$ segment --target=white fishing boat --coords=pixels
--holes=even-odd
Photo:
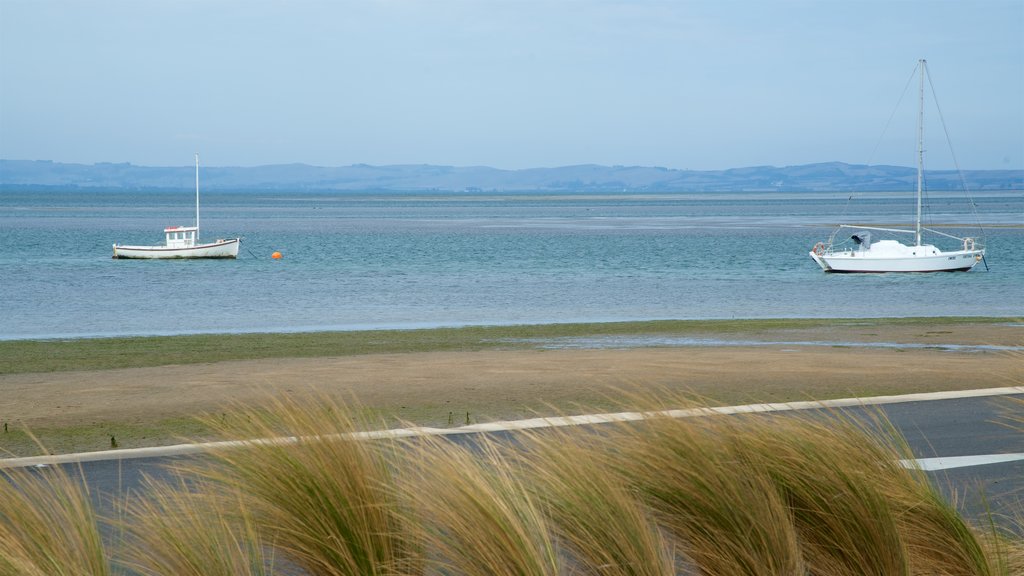
[[[980,261],[984,260],[985,248],[977,238],[955,236],[921,226],[924,148],[924,83],[927,66],[923,58],[919,63],[919,108],[917,130],[917,177],[916,216],[914,229],[901,229],[848,225],[839,225],[826,242],[818,242],[808,255],[826,272],[849,273],[969,271]],[[943,250],[932,244],[922,244],[922,232],[928,232],[956,242],[955,249]],[[898,234],[914,234],[914,244],[905,244],[896,240],[884,239],[872,242],[871,231]],[[834,240],[843,232],[852,229],[856,231],[837,245]]]
[[[196,208],[195,222],[193,226],[177,226],[164,228],[165,244],[154,246],[113,245],[113,259],[186,259],[209,258],[236,258],[239,250],[240,238],[220,239],[210,243],[199,243],[199,157],[196,153],[195,158]]]

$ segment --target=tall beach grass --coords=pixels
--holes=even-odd
[[[495,443],[485,439],[475,451],[442,440],[428,438],[405,444],[409,455],[407,473],[400,486],[400,491],[416,514],[415,536],[423,549],[430,550],[429,573],[450,574],[488,574],[494,576],[555,576],[562,573],[551,525],[543,505],[531,492],[526,480],[513,459],[507,458]]]
[[[882,416],[858,420],[837,411],[798,415],[755,415],[670,418],[660,408],[691,403],[685,398],[656,401],[631,398],[633,405],[653,412],[642,422],[541,430],[510,437],[467,437],[461,442],[432,436],[401,439],[352,434],[367,427],[350,408],[321,397],[280,401],[229,420],[210,420],[225,436],[243,441],[177,467],[165,481],[150,480],[145,491],[129,498],[119,518],[107,520],[117,541],[105,547],[87,488],[60,468],[42,470],[0,469],[0,574],[132,574],[489,575],[734,575],[738,574],[823,575],[1009,575],[1021,572],[1024,547],[1011,531],[969,524],[921,472],[898,465],[910,451]]]
[[[267,539],[263,528],[255,519],[244,494],[224,490],[192,477],[174,476],[172,481],[145,480],[145,498],[134,498],[127,502],[122,518],[125,537],[120,547],[120,565],[134,573],[149,576],[268,576],[274,573],[273,547],[263,544],[274,540]]]
[[[393,468],[382,445],[353,438],[357,425],[348,409],[323,396],[302,401],[278,400],[266,410],[250,410],[227,424],[215,418],[208,423],[228,437],[242,440],[285,437],[290,441],[251,442],[244,447],[218,450],[212,454],[213,464],[185,468],[183,472],[200,478],[229,494],[237,494],[258,521],[260,533],[266,534],[283,558],[314,575],[385,576],[415,572],[419,556],[409,535],[408,516],[394,488]]]
[[[102,538],[100,520],[95,512],[89,489],[82,481],[61,467],[56,466],[40,469],[22,469],[0,468],[0,574],[26,576],[104,576],[112,574],[111,562]]]
[[[564,428],[529,434],[522,444],[507,449],[508,457],[520,463],[531,493],[544,503],[555,533],[571,558],[583,573],[630,576],[663,576],[675,573],[676,550],[655,519],[653,510],[640,500],[627,479],[620,474],[610,473],[608,459],[596,457],[605,451],[605,436],[597,433],[581,434]]]
[[[619,425],[603,446],[609,469],[630,483],[639,499],[656,512],[660,523],[672,534],[677,544],[701,573],[710,575],[803,574],[805,569],[790,510],[764,470],[747,465],[740,445],[742,432],[732,428],[734,419],[689,419],[655,418],[637,426]]]

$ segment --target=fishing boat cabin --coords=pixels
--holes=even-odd
[[[165,228],[166,239],[165,243],[167,248],[189,248],[196,245],[198,231],[198,227],[175,226],[177,227],[169,227]]]

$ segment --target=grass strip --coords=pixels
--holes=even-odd
[[[932,317],[928,318],[833,319],[662,320],[650,321],[494,326],[474,326],[446,328],[288,333],[199,334],[170,336],[0,341],[0,375],[9,374],[147,367],[255,359],[331,357],[369,354],[531,348],[535,344],[516,340],[569,337],[631,335],[726,335],[738,333],[752,334],[772,330],[851,326],[918,326],[1007,322],[1007,318],[969,317]]]

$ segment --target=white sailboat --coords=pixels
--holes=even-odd
[[[199,155],[195,154],[196,210],[195,222],[193,226],[177,226],[164,228],[165,244],[154,246],[113,245],[113,259],[187,259],[210,258],[237,258],[241,238],[219,239],[211,243],[201,244],[199,240]]]
[[[840,225],[832,234],[827,242],[818,242],[808,255],[826,272],[854,273],[905,272],[969,271],[984,258],[985,248],[976,238],[955,236],[942,232],[922,227],[921,222],[923,176],[924,88],[926,61],[922,59],[919,63],[919,106],[918,123],[916,219],[914,230],[847,225]],[[922,244],[923,230],[958,242],[956,249],[945,251],[931,244]],[[914,235],[914,245],[887,239],[871,242],[871,231]],[[854,244],[845,248],[834,245],[835,238],[841,231],[850,229],[857,230],[850,237]]]

